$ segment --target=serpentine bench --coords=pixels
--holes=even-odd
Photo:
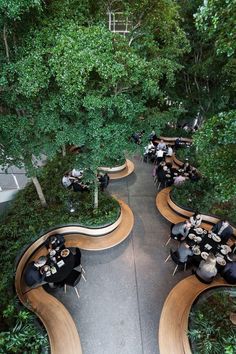
[[[223,286],[233,286],[228,284],[222,279],[218,279],[210,284],[202,283],[193,275],[182,280],[172,289],[167,298],[162,309],[159,325],[159,346],[160,354],[192,354],[189,341],[187,336],[189,313],[190,315],[191,308],[194,302],[203,291],[216,287]]]
[[[74,225],[55,228],[42,235],[26,249],[24,253],[19,260],[16,267],[15,282],[15,286],[16,292],[22,304],[35,313],[42,321],[47,331],[49,339],[52,354],[81,354],[82,352],[79,336],[74,322],[71,316],[62,303],[44,290],[42,286],[35,288],[30,288],[25,284],[23,275],[26,267],[29,262],[38,258],[39,256],[47,254],[47,250],[44,244],[45,240],[51,235],[57,233],[63,234],[65,238],[65,245],[68,247],[78,247],[85,250],[96,251],[107,249],[115,246],[123,241],[130,233],[133,227],[134,219],[132,211],[123,201],[119,201],[121,208],[121,213],[118,222],[101,229],[91,229]],[[95,237],[95,231],[99,235]]]
[[[156,206],[159,211],[166,219],[172,223],[177,223],[183,221],[190,218],[190,216],[192,216],[194,212],[192,211],[187,210],[177,205],[171,198],[171,187],[168,187],[163,189],[157,194],[156,199]],[[203,222],[202,221],[201,227],[206,228],[204,229],[210,230],[214,224],[221,220],[220,219],[216,217],[201,213]],[[231,225],[233,229],[233,233],[235,237],[236,235],[236,228]]]
[[[132,173],[133,173],[135,167],[133,162],[131,160],[127,159],[126,158],[126,162],[123,165],[111,168],[109,167],[100,167],[99,170],[102,171],[107,172],[111,180],[115,180],[123,178],[128,176]]]

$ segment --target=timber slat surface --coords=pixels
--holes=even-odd
[[[123,178],[128,176],[133,172],[135,168],[134,164],[131,160],[127,159],[126,160],[126,165],[125,169],[122,170],[117,172],[111,173],[108,174],[111,180],[114,180]]]
[[[79,336],[74,322],[71,316],[62,303],[48,293],[40,286],[34,289],[29,289],[24,282],[23,275],[24,270],[28,262],[39,257],[39,256],[48,253],[43,243],[52,232],[50,231],[37,240],[27,249],[17,265],[15,280],[15,287],[18,296],[23,305],[33,311],[42,321],[47,331],[50,343],[51,354],[81,354],[82,352]],[[124,202],[119,200],[121,208],[122,219],[116,229],[105,235],[96,237],[73,233],[74,234],[65,234],[65,244],[69,247],[78,247],[82,249],[97,251],[113,247],[122,242],[130,233],[133,227],[134,221],[134,217],[132,211]],[[66,233],[66,227],[60,229],[60,233]],[[81,225],[78,229],[81,230]]]
[[[160,354],[192,354],[192,353],[187,335],[189,314],[194,301],[204,290],[220,286],[233,286],[228,284],[222,279],[218,279],[210,284],[201,283],[193,274],[179,282],[170,292],[164,304],[161,315],[159,326],[159,344]]]

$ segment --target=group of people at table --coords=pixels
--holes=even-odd
[[[62,178],[62,184],[65,188],[69,189],[73,189],[73,191],[77,192],[81,192],[88,191],[89,189],[89,185],[84,183],[83,180],[83,176],[84,170],[72,169],[72,171],[67,171]],[[100,188],[103,192],[105,188],[107,188],[110,179],[107,173],[101,174],[103,173],[99,173],[97,176],[98,181],[100,185]]]
[[[37,259],[28,263],[24,272],[24,281],[28,287],[34,287],[48,283],[51,288],[60,287],[66,284],[70,285],[69,281],[72,274],[79,276],[81,272],[82,268],[81,263],[81,253],[79,248],[66,248],[63,235],[52,235],[45,241],[44,245],[46,248],[48,253],[44,256],[41,256]],[[80,267],[80,271],[73,270],[78,267]]]
[[[173,165],[171,158],[173,154],[173,150],[171,146],[166,145],[162,139],[158,144],[154,144],[153,140],[150,140],[149,144],[145,148],[144,156],[144,160],[150,160],[154,162],[153,177],[156,178],[159,183],[159,187],[165,187],[173,185],[179,185],[183,183],[187,180],[196,181],[200,179],[200,176],[196,168],[190,165],[190,163],[186,160],[182,167],[178,168]]]
[[[210,231],[205,230],[200,227],[202,222],[202,217],[199,213],[195,213],[190,219],[176,224],[173,224],[171,228],[171,238],[179,241],[179,246],[175,252],[171,252],[172,258],[176,263],[184,265],[192,265],[197,267],[193,272],[199,280],[205,283],[210,283],[218,273],[230,284],[236,284],[236,239],[233,234],[233,229],[227,220],[220,221],[214,225]]]

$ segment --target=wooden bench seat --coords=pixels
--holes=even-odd
[[[131,209],[124,202],[119,200],[121,208],[121,221],[115,229],[105,235],[99,236],[92,236],[81,234],[81,226],[78,226],[79,233],[76,233],[76,226],[73,226],[73,233],[71,233],[71,226],[63,227],[59,229],[51,230],[43,235],[28,247],[18,262],[16,270],[15,281],[15,288],[18,296],[23,305],[35,313],[42,321],[48,333],[50,344],[52,354],[82,354],[79,335],[73,320],[71,316],[62,303],[45,291],[41,286],[31,289],[25,285],[23,274],[26,266],[30,261],[38,258],[40,256],[48,253],[44,244],[45,240],[53,233],[59,233],[64,234],[66,247],[77,247],[88,250],[97,251],[113,247],[122,242],[130,233],[133,227],[134,221],[134,217]],[[88,228],[85,232],[89,232]]]
[[[127,159],[126,160],[126,166],[123,170],[116,172],[112,173],[108,173],[109,176],[111,180],[115,180],[127,177],[128,176],[133,173],[135,168],[134,164],[131,160]]]
[[[189,315],[192,306],[196,298],[205,290],[220,286],[233,286],[228,284],[222,279],[218,279],[210,284],[201,283],[194,275],[192,275],[179,282],[170,292],[165,302],[163,307],[159,324],[159,330],[158,337],[160,354],[192,354],[189,341],[187,335]]]

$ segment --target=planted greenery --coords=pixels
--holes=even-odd
[[[196,148],[194,145],[189,146],[191,147],[182,148],[184,149],[179,149],[176,151],[176,155],[177,159],[183,162],[186,160],[188,160],[191,165],[197,168],[199,164],[197,159]]]
[[[220,218],[225,218],[231,222],[232,224],[236,224],[236,198],[232,198],[232,199],[226,202],[220,202],[217,198],[217,194],[214,187],[214,184],[210,182],[207,178],[202,178],[197,182],[186,181],[183,185],[177,186],[173,186],[172,195],[173,201],[184,208],[187,208],[193,210],[198,210],[200,213],[211,214],[215,215]]]
[[[21,340],[27,340],[30,344],[33,334],[34,336],[33,324],[30,317],[20,324],[21,330],[19,335],[18,329],[19,325],[19,318],[13,316],[11,323],[6,315],[9,311],[9,303],[12,307],[12,302],[15,296],[12,290],[14,275],[14,269],[13,265],[22,248],[33,241],[38,238],[39,234],[57,225],[77,223],[88,226],[100,226],[112,223],[116,221],[120,213],[120,207],[118,202],[106,193],[100,193],[100,199],[99,208],[95,209],[93,207],[92,196],[90,192],[78,193],[65,189],[61,183],[61,179],[65,171],[73,168],[76,159],[75,155],[69,155],[63,158],[57,158],[47,164],[42,170],[39,177],[40,182],[48,204],[48,208],[42,208],[35,189],[33,185],[29,184],[26,188],[18,193],[7,214],[2,215],[0,229],[0,247],[5,260],[0,263],[1,280],[0,283],[1,313],[2,335],[2,345],[6,348],[12,346],[14,349],[17,342],[18,349],[14,351],[2,351],[5,353],[33,353],[40,352],[40,350],[29,349],[25,343],[24,351],[21,350],[23,345]],[[75,210],[72,214],[69,210],[72,205]],[[39,342],[35,341],[35,346]]]
[[[192,132],[186,131],[184,129],[178,128],[172,128],[167,126],[161,131],[161,135],[167,137],[177,137],[188,138],[192,138]]]
[[[230,313],[236,312],[236,290],[232,288],[232,290],[222,289],[210,291],[210,295],[207,293],[202,295],[196,304],[194,305],[190,315],[190,327],[188,333],[192,346],[193,354],[219,354],[223,353],[228,354],[234,354],[236,346],[236,331],[235,327],[230,320]]]
[[[9,304],[3,313],[4,320],[7,322],[9,329],[1,332],[0,335],[0,353],[32,353],[30,354],[42,353],[46,354],[49,353],[48,346],[48,340],[47,336],[43,330],[36,324],[36,320],[34,315],[27,311],[23,310],[17,311],[15,304]]]

